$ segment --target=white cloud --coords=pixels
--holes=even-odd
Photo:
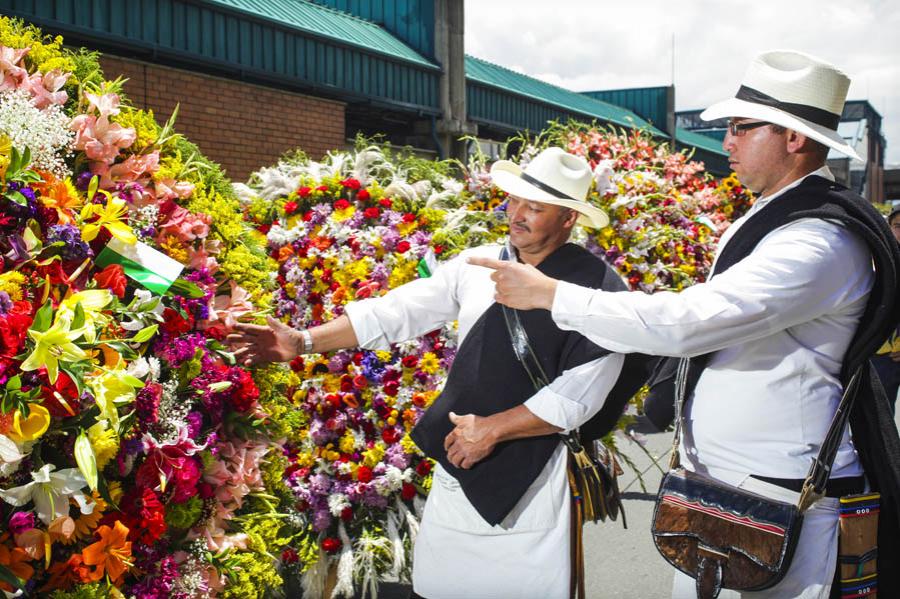
[[[900,6],[889,0],[686,0],[630,0],[626,2],[587,0],[483,0],[466,2],[466,45],[468,53],[575,91],[666,85],[672,81],[672,35],[675,39],[675,64],[676,106],[678,110],[700,108],[734,93],[751,58],[764,50],[790,48],[808,52],[838,65],[852,78],[849,99],[867,99],[883,117],[882,130],[888,142],[886,161],[900,164],[900,10]]]

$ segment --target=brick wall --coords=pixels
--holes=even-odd
[[[317,160],[328,151],[345,147],[345,115],[343,103],[309,96],[122,58],[105,55],[100,59],[106,79],[114,79],[120,75],[129,79],[124,86],[125,92],[136,107],[151,109],[161,125],[169,118],[176,104],[181,103],[175,129],[198,146],[204,154],[221,165],[233,181],[242,182],[255,170],[275,163],[283,152],[298,147]]]

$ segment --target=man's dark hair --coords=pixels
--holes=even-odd
[[[900,204],[896,204],[888,216],[888,225],[892,225],[894,221],[900,216]]]

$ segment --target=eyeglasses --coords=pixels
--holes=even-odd
[[[728,124],[728,129],[731,135],[736,137],[742,135],[746,131],[765,126],[770,125],[771,123],[763,121],[744,123],[736,123],[730,120]]]

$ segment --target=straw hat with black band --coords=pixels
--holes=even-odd
[[[850,83],[850,79],[841,71],[827,62],[803,53],[790,50],[777,50],[761,54],[754,59],[744,77],[742,84],[734,97],[713,105],[701,113],[700,118],[707,121],[734,117],[756,119],[791,129],[850,157],[861,160],[856,152],[837,131]]]
[[[588,227],[601,228],[609,225],[609,218],[605,212],[587,202],[592,178],[591,169],[585,159],[565,152],[562,148],[555,147],[544,150],[537,155],[523,168],[510,160],[500,160],[493,164],[490,171],[493,183],[503,191],[522,199],[567,207],[580,213],[577,223]]]

